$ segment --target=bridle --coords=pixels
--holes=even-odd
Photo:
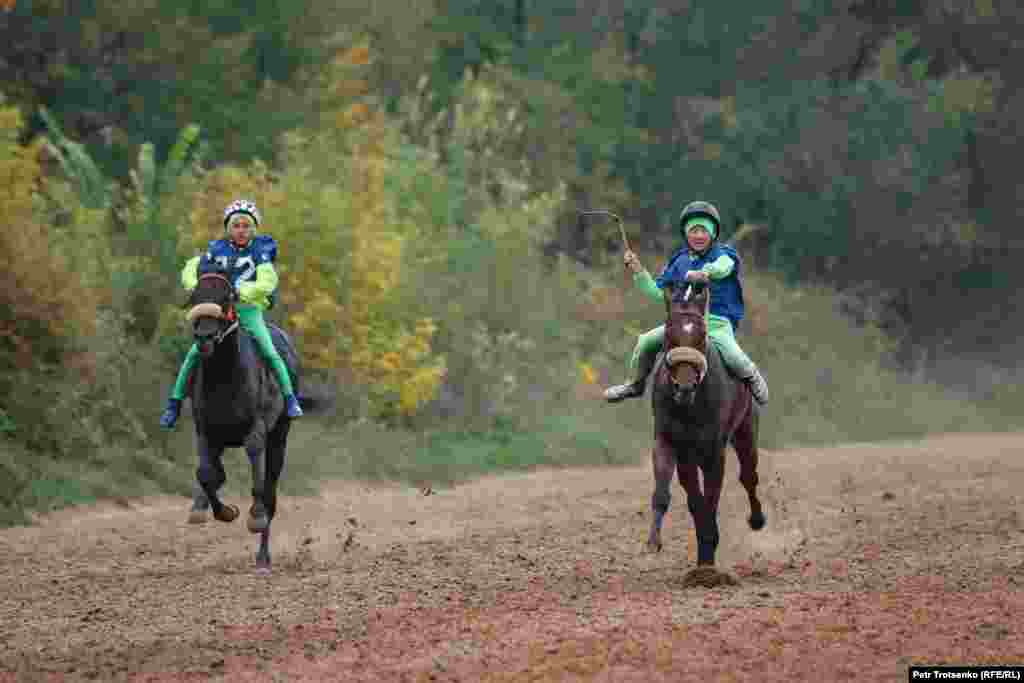
[[[228,306],[226,308],[217,304],[207,303],[194,305],[188,316],[193,320],[197,317],[204,316],[220,318],[229,322],[227,326],[221,329],[213,338],[213,342],[216,346],[229,335],[237,330],[239,326],[239,321],[234,303],[237,299],[237,294],[234,287],[229,278],[220,273],[206,273],[199,276],[198,280],[199,284],[206,280],[220,280],[226,284],[230,293]]]
[[[678,346],[666,350],[665,359],[668,370],[669,379],[677,391],[683,389],[672,370],[673,366],[683,363],[693,366],[697,373],[697,379],[692,388],[700,386],[706,377],[708,366],[707,356],[695,347]],[[677,319],[691,320],[690,324],[704,330],[705,348],[707,350],[707,326],[704,312],[687,311],[677,314]],[[687,302],[693,294],[693,287],[691,283],[683,294],[682,301]],[[671,301],[667,299],[669,317],[671,318]]]

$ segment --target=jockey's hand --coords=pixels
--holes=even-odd
[[[624,262],[627,268],[634,273],[640,273],[644,271],[644,267],[643,267],[635,253],[630,250],[626,250],[624,253]]]
[[[710,277],[708,273],[701,271],[688,271],[685,278],[687,282],[694,283],[709,283]]]

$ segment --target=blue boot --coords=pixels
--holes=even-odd
[[[289,394],[285,396],[288,417],[295,418],[303,416],[303,412],[299,404],[297,397],[293,394]]]
[[[181,400],[174,398],[170,398],[166,408],[160,418],[160,426],[166,429],[173,429],[180,414]]]

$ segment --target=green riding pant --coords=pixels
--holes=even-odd
[[[708,335],[712,344],[718,349],[726,365],[736,373],[739,377],[746,378],[754,374],[755,364],[741,348],[735,338],[732,324],[728,319],[713,315],[709,315],[707,319],[708,323]],[[661,325],[639,336],[630,360],[628,369],[631,376],[635,373],[641,354],[649,353],[656,354],[661,350],[665,333],[665,326]]]
[[[284,395],[288,396],[294,393],[293,386],[286,365],[274,346],[271,336],[263,317],[263,310],[257,306],[240,304],[236,308],[241,327],[253,337],[261,353],[270,364],[276,375]],[[197,363],[199,354],[197,345],[193,344],[188,353],[178,374],[172,393],[172,398],[180,400],[184,399],[189,376]]]

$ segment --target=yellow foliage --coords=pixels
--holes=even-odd
[[[354,103],[340,112],[337,117],[336,122],[339,128],[352,128],[368,122],[372,114],[368,105],[364,103]]]
[[[728,96],[721,99],[721,114],[724,127],[728,130],[735,130],[738,126],[738,114],[735,96]]]
[[[247,168],[223,167],[199,179],[180,240],[189,256],[223,234],[221,209],[230,201],[241,196],[252,198],[260,207],[264,221],[258,231],[272,234],[279,243],[278,271],[281,278],[279,301],[285,318],[300,340],[304,365],[367,384],[373,411],[379,416],[412,415],[436,394],[445,373],[443,361],[432,356],[432,341],[437,328],[431,320],[417,320],[399,307],[403,270],[407,256],[405,244],[413,230],[398,218],[397,193],[387,185],[398,140],[382,113],[363,102],[349,103],[325,119],[334,124],[325,131],[292,135],[286,143],[294,153],[286,170],[276,179],[259,163]],[[337,59],[349,65],[361,65],[370,58],[356,47]]]
[[[380,415],[398,414],[411,415],[434,396],[444,376],[443,361],[430,358],[431,344],[436,327],[432,320],[419,320],[411,333],[406,328],[402,312],[394,309],[392,302],[399,290],[404,262],[406,238],[393,206],[394,198],[385,185],[390,168],[388,157],[389,134],[379,115],[363,103],[348,108],[359,113],[344,118],[342,126],[361,125],[359,140],[353,147],[347,186],[352,193],[351,234],[352,247],[349,271],[349,303],[346,322],[351,346],[349,368],[356,378],[373,386],[374,408]]]
[[[959,75],[948,79],[943,84],[943,98],[946,111],[952,114],[957,114],[961,112],[978,113],[988,113],[994,110],[996,84],[988,77],[984,75]]]
[[[15,108],[0,108],[0,184],[5,188],[0,200],[0,297],[0,353],[12,354],[4,361],[24,365],[43,358],[54,362],[70,349],[70,343],[77,334],[89,334],[95,327],[96,295],[90,288],[83,286],[82,273],[70,268],[62,255],[61,235],[43,220],[37,211],[37,196],[42,180],[38,141],[23,147],[17,141],[24,124],[20,112]]]
[[[358,45],[350,48],[343,52],[339,57],[340,62],[348,65],[363,66],[369,64],[371,60],[371,54],[369,48],[364,45]]]
[[[183,236],[185,251],[191,255],[192,251],[205,249],[208,241],[224,237],[223,210],[231,201],[240,198],[247,198],[255,201],[265,221],[257,228],[261,233],[272,230],[272,218],[278,209],[284,205],[285,199],[270,177],[268,169],[257,161],[248,170],[230,166],[221,167],[205,176],[201,185],[193,194],[187,229]]]
[[[581,362],[579,365],[581,380],[584,384],[591,385],[595,384],[598,380],[598,374],[589,363]]]
[[[986,19],[990,19],[996,16],[996,13],[993,0],[973,0],[974,10],[977,17]]]
[[[709,143],[711,142],[702,144],[701,152],[702,158],[707,161],[716,161],[720,159],[724,149],[722,144],[718,143]]]

